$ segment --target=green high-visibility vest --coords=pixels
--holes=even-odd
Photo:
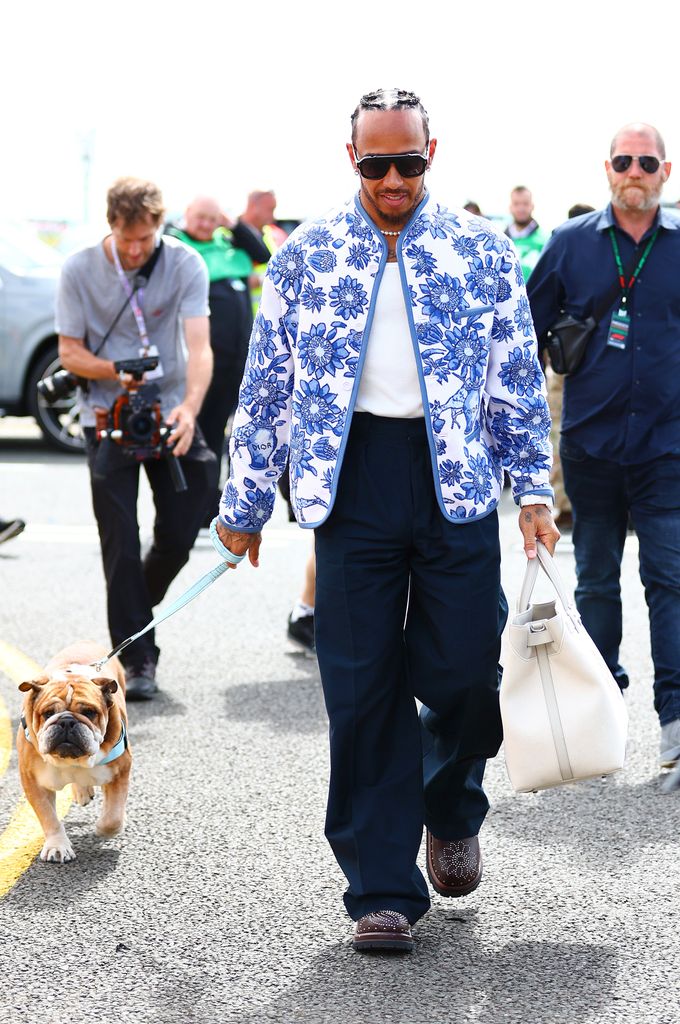
[[[251,274],[253,267],[253,262],[245,251],[234,246],[229,232],[222,228],[217,228],[210,241],[201,241],[194,239],[181,229],[172,226],[168,228],[168,233],[178,238],[200,254],[207,266],[210,282],[228,279],[237,279],[246,278]]]

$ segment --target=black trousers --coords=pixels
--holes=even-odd
[[[249,291],[241,286],[241,281],[221,280],[210,284],[210,318],[211,340],[214,362],[212,379],[198,416],[198,421],[208,446],[217,458],[218,476],[226,444],[225,433],[227,422],[237,408],[239,391],[244,371],[253,319]],[[217,513],[222,491],[216,490],[209,495],[206,519],[212,519]]]
[[[164,597],[171,583],[186,562],[203,520],[208,496],[216,488],[217,470],[215,457],[197,428],[191,450],[180,459],[188,490],[179,493],[175,490],[166,459],[146,459],[141,462],[128,455],[113,441],[96,442],[94,429],[85,429],[93,508],[98,526],[107,591],[108,624],[113,647],[141,629],[153,618],[153,609]],[[139,474],[142,465],[152,490],[156,513],[152,546],[142,561],[137,511]],[[122,653],[121,659],[125,665],[139,665],[147,658],[157,661],[159,653],[152,629]]]
[[[228,419],[236,410],[240,385],[242,380],[247,352],[244,348],[242,353],[230,357],[216,356],[211,381],[198,417],[198,421],[208,446],[214,453],[221,462],[225,441],[225,429]]]
[[[397,910],[414,922],[430,907],[427,885],[416,863],[424,823],[439,839],[452,840],[477,835],[489,806],[481,784],[486,760],[497,753],[502,737],[498,697],[500,638],[508,611],[500,584],[500,551],[497,514],[464,523],[448,523],[438,506],[433,483],[433,469],[423,420],[401,420],[354,414],[334,507],[327,521],[316,529],[317,580],[315,614],[316,648],[330,724],[331,773],[325,833],[349,884],[343,899],[352,919],[379,909]],[[415,698],[422,702],[419,722]]]

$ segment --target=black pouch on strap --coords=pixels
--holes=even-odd
[[[545,333],[540,339],[539,348],[547,352],[550,363],[554,372],[561,375],[569,375],[575,373],[581,365],[589,341],[602,318],[623,291],[618,279],[595,306],[591,315],[584,320],[562,312],[559,318]],[[633,269],[631,265],[624,274],[623,279],[628,280]]]
[[[546,333],[543,346],[547,352],[550,363],[555,373],[562,375],[573,374],[579,367],[583,359],[589,341],[599,322],[590,316],[584,321],[565,313]]]

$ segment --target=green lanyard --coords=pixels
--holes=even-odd
[[[645,263],[658,235],[658,227],[648,241],[640,259],[627,284],[626,282],[624,269],[621,258],[618,242],[614,228],[610,227],[608,230],[614,254],[619,275],[619,279],[622,290],[621,305],[625,308],[629,294],[633,287]]]

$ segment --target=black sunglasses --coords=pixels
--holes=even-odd
[[[660,166],[660,160],[653,156],[645,155],[641,156],[621,155],[617,155],[611,158],[611,164],[614,171],[618,173],[622,173],[628,170],[632,164],[633,160],[637,160],[641,169],[648,174],[653,174],[657,172]]]
[[[422,154],[416,153],[387,154],[376,156],[367,156],[359,159],[355,149],[356,166],[362,177],[371,180],[378,180],[384,178],[388,173],[390,168],[393,164],[401,177],[408,178],[418,177],[423,175],[428,165],[427,160]]]

